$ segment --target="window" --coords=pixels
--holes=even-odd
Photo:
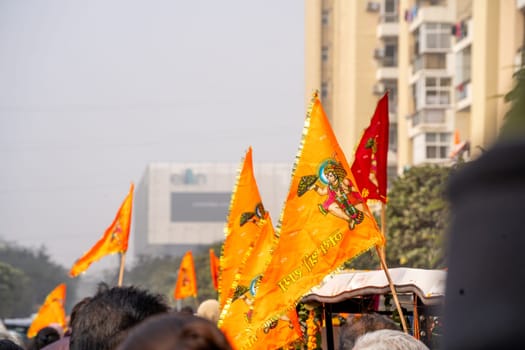
[[[322,23],[323,25],[327,25],[329,24],[330,14],[330,10],[328,9],[324,9],[322,12]]]
[[[426,77],[425,80],[425,103],[427,106],[446,105],[450,105],[450,94],[451,78],[447,77]]]
[[[439,133],[431,132],[425,134],[426,154],[426,159],[430,160],[443,159],[447,159],[448,157],[451,137],[450,133]]]
[[[328,59],[328,54],[329,50],[328,46],[323,46],[322,49],[321,58],[322,56],[322,61],[327,61]]]
[[[415,52],[418,54],[429,51],[438,51],[448,50],[451,46],[450,24],[444,23],[424,23],[421,27],[420,33],[421,37],[421,44],[418,48],[422,52]]]

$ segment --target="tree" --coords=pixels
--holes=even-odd
[[[144,257],[130,269],[125,273],[125,279],[128,283],[133,284],[160,294],[164,295],[171,306],[175,306],[175,302],[173,298],[173,292],[177,277],[177,272],[181,261],[181,257],[176,257],[166,256],[164,257]],[[218,256],[222,242],[211,244],[207,245],[200,249],[194,252],[193,256],[197,278],[198,295],[196,300],[182,300],[182,306],[190,306],[194,308],[201,302],[207,299],[217,299],[217,293],[213,287],[210,270],[209,257],[209,248],[213,248]]]
[[[437,268],[444,267],[444,239],[449,217],[449,206],[445,198],[445,188],[452,168],[433,165],[425,165],[411,168],[402,175],[393,181],[389,194],[389,200],[386,213],[387,221],[387,239],[386,254],[389,267],[404,266],[419,268]]]
[[[13,317],[18,314],[19,309],[23,309],[23,305],[29,304],[30,297],[28,292],[30,289],[30,283],[29,279],[25,273],[19,269],[17,269],[6,263],[0,262],[0,300],[2,301],[0,304],[0,318],[6,318]]]
[[[10,244],[4,243],[0,245],[0,262],[10,266],[23,274],[18,276],[26,276],[21,280],[28,281],[17,284],[16,291],[17,298],[14,302],[12,313],[9,317],[26,317],[37,311],[40,305],[45,299],[48,293],[61,283],[67,283],[68,293],[66,308],[68,309],[72,308],[73,296],[76,290],[76,280],[70,279],[65,268],[51,261],[43,246],[37,251]],[[8,270],[4,268],[2,273],[8,274]]]
[[[525,132],[525,67],[521,67],[514,75],[515,85],[512,90],[507,93],[504,98],[505,102],[511,103],[511,107],[505,116],[505,122],[500,131],[499,140],[508,140],[523,139]]]

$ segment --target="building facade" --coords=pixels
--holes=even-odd
[[[343,150],[350,162],[363,129],[367,126],[379,97],[389,90],[390,133],[389,172],[400,173],[407,167],[430,163],[449,164],[455,134],[470,144],[470,154],[475,157],[494,142],[508,107],[501,96],[512,89],[514,70],[521,65],[524,39],[524,0],[391,0],[369,1],[305,0],[306,64],[306,97],[319,88],[322,101]]]
[[[148,165],[136,191],[134,214],[134,250],[136,259],[142,256],[180,256],[189,250],[195,250],[201,247],[224,240],[224,232],[233,188],[234,188],[240,165],[236,163],[153,163]],[[279,218],[281,208],[287,194],[291,177],[291,168],[290,164],[272,163],[254,163],[254,172],[263,204],[276,225]]]

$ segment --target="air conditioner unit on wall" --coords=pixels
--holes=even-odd
[[[378,59],[386,57],[385,56],[385,49],[383,48],[375,48],[374,51],[374,58]]]
[[[385,90],[385,87],[383,83],[377,83],[373,85],[373,91],[374,95],[380,95],[384,94]]]
[[[378,2],[373,1],[369,1],[367,2],[367,6],[366,8],[367,12],[379,12],[380,10],[380,3]]]

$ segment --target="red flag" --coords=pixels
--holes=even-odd
[[[182,299],[188,297],[197,297],[197,287],[196,276],[192,253],[190,250],[184,256],[181,261],[178,273],[177,280],[174,292],[174,300]]]
[[[129,235],[131,223],[133,196],[134,186],[132,183],[128,194],[121,205],[111,225],[106,230],[103,236],[91,249],[75,262],[70,271],[70,276],[75,277],[86,270],[94,262],[109,254],[120,253],[124,253],[127,251]]]
[[[368,127],[364,132],[359,144],[355,152],[355,159],[353,164],[351,170],[356,182],[357,187],[360,191],[361,195],[364,200],[378,200],[384,203],[387,203],[387,161],[389,138],[389,123],[388,100],[388,92],[378,102],[374,114]]]
[[[210,268],[211,275],[213,284],[215,290],[218,290],[218,286],[219,266],[219,259],[215,254],[214,250],[210,248],[209,250]]]

